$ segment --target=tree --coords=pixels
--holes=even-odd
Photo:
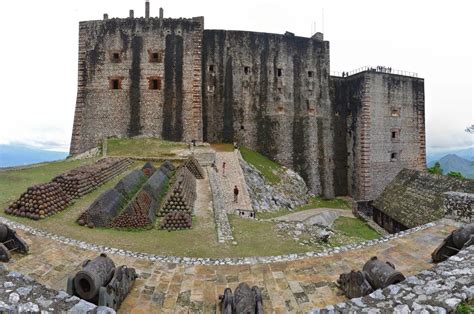
[[[452,171],[450,172],[446,175],[453,177],[462,179],[466,179],[465,178],[460,172]]]
[[[474,124],[472,124],[472,125],[466,128],[465,130],[467,133],[474,134]]]
[[[428,168],[428,172],[434,174],[442,175],[443,173],[443,169],[442,169],[440,164],[441,163],[437,162],[432,167]]]

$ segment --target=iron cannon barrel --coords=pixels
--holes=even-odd
[[[466,243],[470,240],[470,237],[474,235],[474,223],[472,223],[463,226],[453,232],[453,242],[456,248],[458,249],[462,249]]]
[[[90,300],[97,296],[101,286],[105,286],[111,279],[115,270],[115,263],[105,254],[101,254],[101,255],[92,260],[86,260],[83,265],[83,268],[76,275],[74,279],[74,286],[79,297],[85,300]]]
[[[0,223],[0,243],[7,241],[8,237],[8,229],[7,225]]]
[[[377,259],[377,257],[372,257],[363,267],[363,271],[367,279],[374,289],[384,288],[392,284],[395,284],[405,280],[404,275],[400,272],[395,270],[394,266],[388,263],[383,262]]]

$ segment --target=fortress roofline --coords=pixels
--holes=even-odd
[[[344,78],[351,77],[363,74],[388,74],[396,76],[410,77],[415,79],[424,80],[424,78],[419,77],[418,73],[414,72],[406,71],[404,70],[394,69],[390,67],[378,66],[364,66],[351,71],[332,71],[330,76],[336,78]],[[343,77],[343,73],[345,74]]]
[[[239,30],[216,29],[215,29],[205,29],[204,31],[226,32],[227,33],[243,33],[263,35],[276,36],[281,36],[294,38],[301,39],[311,39],[315,40],[328,42],[327,40],[323,40],[323,34],[319,32],[310,37],[300,36],[298,36],[293,33],[286,31],[286,32],[282,34],[278,33],[262,32],[255,31]]]

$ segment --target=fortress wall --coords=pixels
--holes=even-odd
[[[376,198],[401,169],[405,168],[421,170],[425,168],[424,92],[424,83],[423,79],[379,72],[366,71],[344,78],[331,77],[331,86],[334,90],[331,94],[334,110],[338,112],[339,117],[335,118],[335,180],[336,194],[344,195],[344,150],[347,156],[347,192],[357,200],[368,200]],[[344,129],[344,115],[346,120],[346,137],[341,136]],[[345,140],[346,148],[342,148]],[[392,132],[396,133],[392,139]],[[396,154],[394,159],[392,153]]]
[[[207,30],[204,32],[203,51],[203,106],[204,140],[211,142],[237,142],[262,153],[272,159],[299,172],[315,193],[321,193],[328,197],[333,196],[332,155],[332,140],[329,93],[329,42],[289,35],[283,35],[237,31]]]
[[[334,138],[334,187],[336,195],[358,195],[360,185],[356,178],[359,178],[360,154],[360,143],[359,139],[356,135],[358,123],[360,124],[359,110],[362,106],[362,95],[364,92],[364,76],[353,76],[345,78],[332,76],[330,79],[330,93],[333,112]]]
[[[369,134],[370,138],[368,167],[370,181],[369,188],[364,196],[365,199],[375,199],[403,168],[422,170],[426,168],[425,152],[424,105],[424,79],[383,73],[367,72],[366,77],[368,84],[368,100],[370,104],[370,129]],[[399,110],[399,116],[394,116],[393,109]],[[397,132],[396,138],[392,137],[392,132]],[[396,153],[396,158],[392,158],[391,153]]]
[[[71,154],[80,153],[98,145],[103,138],[112,136],[125,137],[140,135],[154,136],[172,140],[202,139],[201,108],[201,44],[204,19],[200,17],[191,19],[180,19],[134,18],[80,22],[78,92],[71,148]],[[151,91],[149,79],[157,79],[159,88]],[[119,79],[120,89],[111,89],[111,79]],[[157,63],[150,60],[152,53],[157,53],[158,57]],[[118,54],[118,61],[113,55]]]

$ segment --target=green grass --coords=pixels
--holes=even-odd
[[[170,232],[156,228],[159,224],[159,218],[155,224],[155,228],[133,231],[102,228],[91,229],[79,226],[76,221],[83,211],[102,193],[113,186],[129,172],[126,171],[103,185],[94,191],[77,200],[64,211],[40,221],[36,221],[25,218],[7,215],[0,209],[0,215],[21,223],[67,237],[101,245],[154,254],[213,258],[222,257],[239,257],[286,254],[310,251],[319,251],[328,246],[336,246],[349,241],[360,241],[360,238],[351,238],[344,235],[335,237],[329,244],[303,246],[284,234],[280,234],[274,222],[261,222],[240,218],[233,215],[229,217],[237,244],[218,244],[212,214],[193,217],[193,229]],[[85,161],[64,161],[46,164],[31,168],[18,170],[0,171],[0,204],[2,209],[15,199],[31,185],[48,181],[58,174],[83,164],[95,161],[93,160]],[[144,162],[135,162],[130,169],[142,167]],[[323,202],[315,199],[314,202]]]
[[[368,225],[368,224],[361,220],[356,218],[342,217],[338,217],[335,221],[332,227],[333,229],[342,233],[350,237],[357,238],[365,240],[371,240],[380,237],[380,235]]]
[[[252,165],[262,173],[262,174],[267,180],[271,184],[278,184],[281,180],[279,176],[278,177],[278,173],[281,169],[281,166],[259,153],[251,150],[245,147],[241,147],[240,151],[244,160],[248,163]]]
[[[177,156],[174,150],[184,149],[188,146],[184,143],[166,141],[154,138],[139,138],[125,139],[112,138],[107,140],[107,156],[126,156],[147,157],[164,158]]]
[[[299,206],[295,208],[291,211],[285,208],[277,211],[267,212],[257,212],[257,218],[264,219],[269,219],[278,217],[305,210],[316,208],[335,208],[349,210],[351,209],[347,201],[341,198],[337,198],[329,200],[322,199],[318,196],[310,198],[307,204]]]
[[[457,314],[474,314],[474,298],[469,299],[471,300],[464,301],[457,305],[455,312]]]
[[[15,169],[0,171],[0,210],[3,210],[8,205],[19,197],[21,193],[25,192],[28,187],[35,184],[44,183],[48,182],[57,175],[66,171],[82,165],[92,163],[98,159],[88,159],[86,160],[76,161],[66,160],[55,162],[45,163],[22,169]]]

